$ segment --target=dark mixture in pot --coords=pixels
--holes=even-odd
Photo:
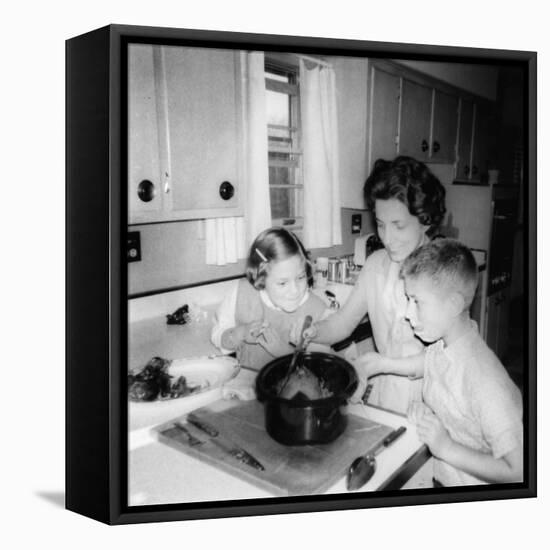
[[[282,379],[277,388],[277,394],[281,397],[294,400],[315,400],[330,397],[334,394],[328,389],[325,382],[318,377],[307,367],[301,366],[296,369],[290,376],[281,393],[280,389],[284,381]]]

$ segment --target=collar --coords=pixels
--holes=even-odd
[[[279,311],[284,311],[273,303],[266,291],[263,289],[259,291],[261,300],[265,305],[271,309]],[[307,300],[309,298],[310,290],[311,289],[307,289],[307,290],[300,302],[298,307],[302,306]]]
[[[443,342],[441,339],[441,348],[446,356],[454,363],[458,362],[470,356],[472,352],[472,344],[479,336],[478,325],[474,320],[470,320],[470,324],[467,330],[458,339],[448,346],[443,347]]]

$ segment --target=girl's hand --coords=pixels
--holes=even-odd
[[[297,345],[301,337],[300,333],[304,323],[305,316],[299,318],[291,325],[289,333],[289,339],[292,344]],[[309,341],[314,340],[318,333],[316,323],[312,323],[310,327],[303,332],[304,338]]]
[[[445,454],[451,446],[453,442],[448,432],[440,421],[432,411],[426,412],[418,422],[417,429],[418,436],[421,442],[427,444],[432,454],[438,458],[444,460]]]
[[[260,338],[258,340],[258,344],[262,346],[268,353],[275,357],[279,357],[290,354],[293,350],[289,343],[283,339],[277,331],[268,325],[263,331]]]
[[[241,325],[235,329],[237,333],[236,338],[240,341],[245,342],[249,344],[254,344],[258,343],[258,338],[263,334],[264,330],[268,327],[268,323],[262,320],[258,320],[247,324]]]

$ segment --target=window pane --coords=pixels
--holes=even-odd
[[[267,97],[267,120],[268,124],[273,124],[286,126],[290,126],[290,112],[289,95],[282,93],[269,90],[266,91]]]
[[[288,167],[276,166],[269,166],[269,181],[271,185],[275,184],[282,185],[288,185],[292,183],[290,179],[290,171]]]
[[[284,189],[275,189],[271,188],[270,191],[271,206],[272,218],[285,218],[292,217],[290,200],[288,191]]]
[[[270,188],[271,209],[273,218],[296,218],[302,210],[299,207],[301,193],[300,189],[291,188],[287,189],[281,188]]]

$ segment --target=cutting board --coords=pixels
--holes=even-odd
[[[392,428],[352,414],[348,414],[348,424],[344,433],[331,444],[303,446],[285,446],[273,440],[265,430],[263,405],[256,400],[242,402],[220,402],[213,406],[203,407],[194,411],[195,416],[215,427],[223,437],[246,450],[264,466],[265,470],[261,471],[239,461],[209,441],[209,436],[190,424],[185,424],[191,434],[205,443],[191,446],[186,437],[173,423],[177,421],[186,423],[186,415],[156,428],[160,441],[191,456],[197,457],[223,470],[270,492],[276,496],[319,494],[324,492],[345,475],[352,461],[358,456],[366,453],[391,432]]]

